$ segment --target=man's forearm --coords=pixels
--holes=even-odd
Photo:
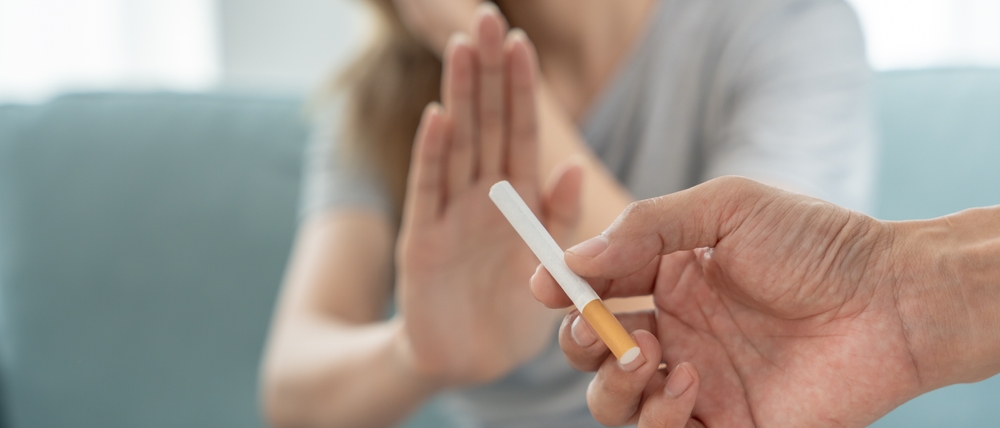
[[[1000,207],[969,210],[933,220],[893,223],[896,239],[893,245],[892,261],[897,304],[918,373],[925,392],[951,384],[982,380],[1000,372]]]

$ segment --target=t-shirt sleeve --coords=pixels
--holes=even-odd
[[[389,213],[390,202],[384,183],[374,166],[364,158],[347,149],[343,144],[343,100],[336,100],[317,110],[315,114],[310,139],[305,149],[300,209],[300,221],[331,210],[349,208],[364,208]]]
[[[706,148],[705,179],[726,175],[741,175],[767,182],[780,184],[847,207],[864,211],[870,209],[875,163],[875,135],[871,94],[872,73],[866,59],[863,36],[854,12],[843,1],[792,1],[777,13],[761,20],[742,40],[746,48],[733,70],[735,83],[728,98],[732,103],[715,145]]]

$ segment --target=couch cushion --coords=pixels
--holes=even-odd
[[[302,147],[306,134],[300,101],[292,99],[213,95],[150,94],[134,95],[91,94],[64,97],[40,106],[0,106],[0,358],[5,388],[5,418],[12,427],[250,427],[262,425],[257,408],[256,373],[273,302],[293,236]]]

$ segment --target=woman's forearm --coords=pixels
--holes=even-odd
[[[328,214],[315,216],[301,226],[278,303],[262,366],[261,396],[270,425],[278,427],[345,426],[387,426],[403,418],[432,392],[431,384],[410,372],[401,357],[398,337],[402,326],[399,320],[381,321],[383,308],[390,295],[387,276],[391,269],[393,230],[386,216],[367,210],[333,210]]]
[[[585,170],[582,192],[580,222],[571,245],[603,232],[619,214],[633,201],[632,197],[588,147],[571,120],[543,81],[538,92],[538,104],[540,142],[540,159],[541,177],[548,177],[564,160],[571,159],[582,164]]]
[[[541,177],[548,177],[563,162],[570,158],[583,165],[584,171],[579,223],[566,248],[603,232],[634,199],[587,146],[574,124],[543,81],[538,92],[538,105],[540,141],[540,158]],[[653,308],[652,300],[647,296],[612,299],[607,302],[610,309],[616,312],[628,312]]]
[[[437,390],[435,382],[417,373],[406,361],[404,346],[400,340],[401,320],[394,320],[359,326],[335,326],[324,320],[296,320],[291,322],[300,324],[288,330],[294,334],[281,338],[286,342],[275,347],[282,351],[270,357],[265,364],[265,392],[264,401],[271,426],[318,427],[379,427],[390,426],[402,420]]]
[[[975,209],[932,220],[894,223],[895,238],[892,262],[898,309],[909,340],[915,364],[926,391],[952,384],[983,380],[1000,372],[1000,207]]]

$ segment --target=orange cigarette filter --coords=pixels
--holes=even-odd
[[[632,361],[637,355],[629,355],[629,352],[634,349],[637,353],[638,349],[637,344],[605,305],[601,299],[595,299],[590,302],[580,311],[582,316],[594,330],[615,356],[622,360],[629,356],[628,361],[622,361],[623,365]]]

